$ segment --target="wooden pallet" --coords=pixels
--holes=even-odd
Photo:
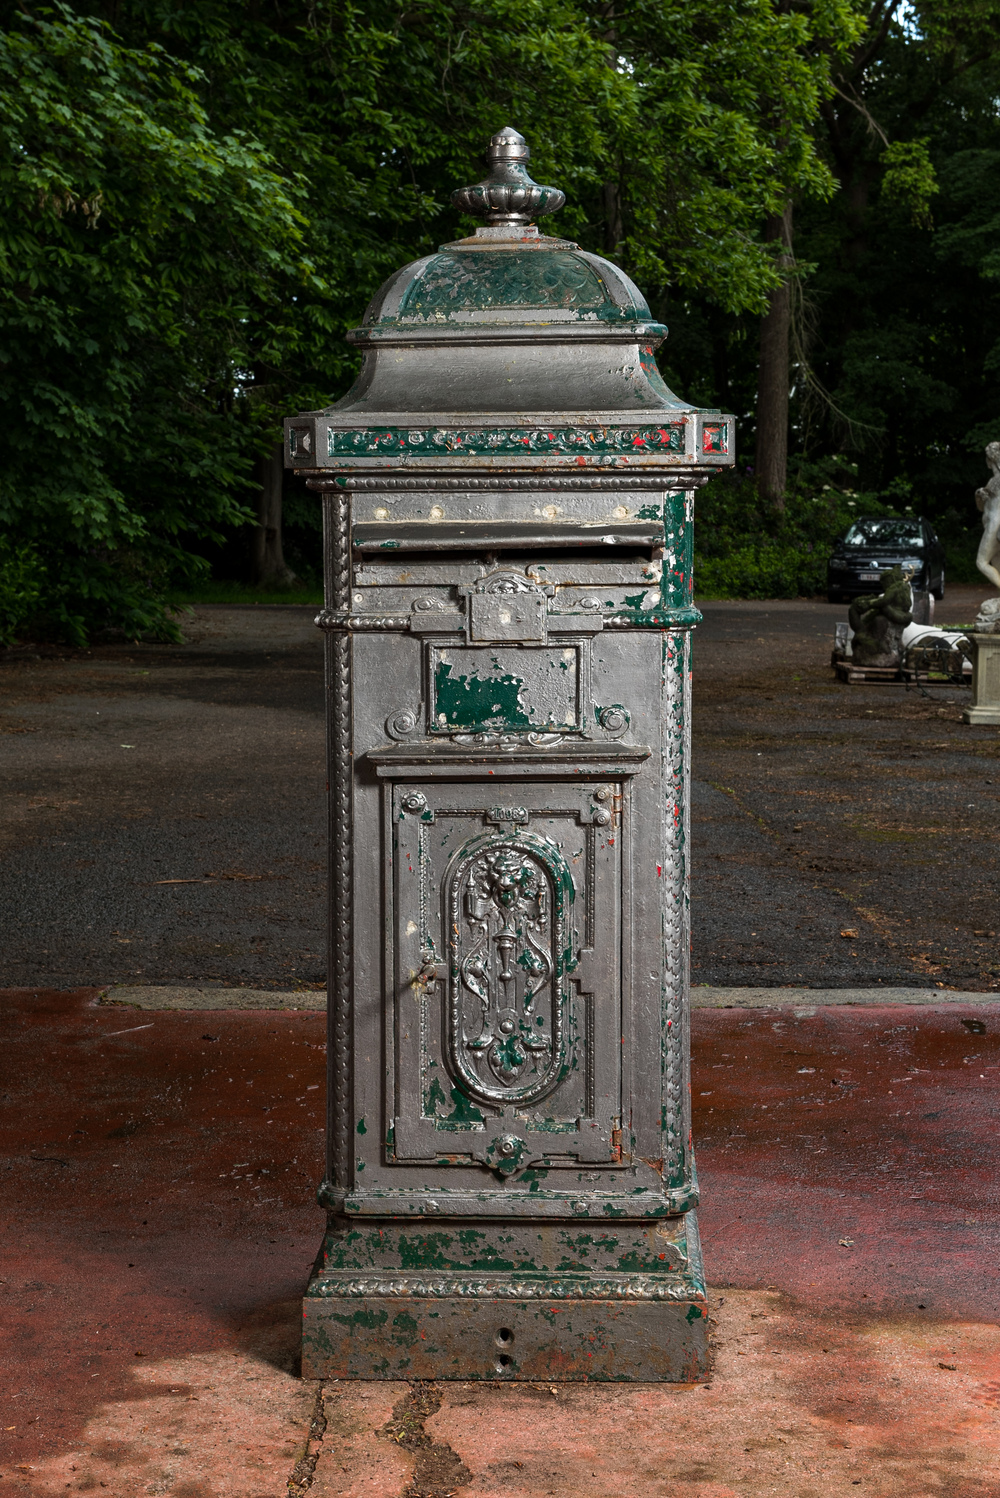
[[[961,685],[955,678],[938,679],[931,677],[928,672],[898,667],[879,667],[856,665],[850,658],[834,656],[831,662],[838,680],[851,684],[874,683],[899,683],[942,686]],[[970,682],[971,666],[963,669],[963,681]]]
[[[832,663],[838,679],[849,684],[869,682],[897,682],[903,680],[903,673],[899,667],[885,667],[863,666],[854,664],[850,658],[842,658],[836,657]]]

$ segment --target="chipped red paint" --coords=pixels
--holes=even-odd
[[[728,423],[704,423],[702,434],[702,451],[706,454],[727,454],[729,450],[728,439]]]
[[[319,1104],[297,1102],[309,1080],[322,1081],[322,1014],[145,1012],[93,1006],[99,991],[6,993],[8,1099],[4,1121],[6,1298],[15,1377],[43,1418],[17,1431],[14,1463],[63,1452],[109,1400],[134,1400],[135,1351],[156,1359],[273,1343],[304,1285],[321,1217],[310,1200],[322,1168]],[[817,1361],[843,1316],[893,1316],[915,1330],[997,1319],[1000,1234],[995,1159],[1000,1022],[998,1002],[870,1009],[826,1007],[797,1019],[791,1011],[696,1010],[692,1018],[696,1139],[705,1192],[701,1214],[710,1279],[717,1285],[774,1286],[792,1297],[792,1329],[818,1337]],[[860,1343],[853,1395],[863,1397],[868,1382]],[[255,1180],[236,1182],[233,1166],[250,1161]],[[938,1409],[940,1386],[926,1385],[927,1412]],[[986,1034],[970,1033],[962,1019],[987,1024]]]
[[[825,1007],[797,1018],[791,1010],[695,1010],[692,1017],[694,1134],[703,1193],[700,1214],[709,1282],[747,1286],[777,1284],[817,1310],[848,1306],[995,1321],[1000,1299],[1000,1236],[995,1145],[1000,1077],[1000,1001],[921,1007]],[[986,1022],[987,1034],[971,1034],[961,1021],[971,1018]]]

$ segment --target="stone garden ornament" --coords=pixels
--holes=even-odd
[[[903,630],[913,621],[911,584],[902,568],[898,566],[885,574],[885,590],[875,598],[863,597],[856,599],[849,607],[849,622],[854,633],[852,641],[852,655],[856,664],[877,667],[897,667],[901,659]]]
[[[1000,595],[983,600],[969,642],[973,660],[972,703],[963,711],[963,720],[969,724],[1000,725]],[[976,503],[983,517],[983,533],[977,553],[977,568],[1000,589],[1000,441],[987,444],[985,455],[992,474],[987,483],[976,491]]]
[[[991,442],[985,449],[986,460],[992,472],[987,484],[976,491],[976,503],[983,516],[983,532],[976,558],[977,567],[996,587],[1000,589],[1000,442]],[[976,621],[976,632],[981,633],[1000,632],[1000,597],[985,600]]]

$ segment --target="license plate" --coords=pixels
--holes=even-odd
[[[859,575],[859,581],[880,581],[880,573],[876,571],[872,572],[861,572]]]

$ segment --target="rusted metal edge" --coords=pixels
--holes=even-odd
[[[506,1221],[515,1207],[520,1222],[541,1218],[556,1218],[580,1222],[621,1223],[650,1221],[679,1215],[698,1207],[698,1186],[691,1184],[659,1194],[630,1192],[590,1194],[585,1200],[568,1191],[491,1190],[460,1192],[440,1189],[421,1197],[417,1190],[406,1190],[363,1193],[351,1189],[342,1199],[337,1192],[337,1209],[351,1219],[380,1217],[397,1221],[473,1217]],[[321,1205],[333,1204],[329,1188],[321,1187],[317,1195]]]

